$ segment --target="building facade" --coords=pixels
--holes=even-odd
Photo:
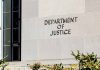
[[[17,61],[40,60],[56,60],[60,59],[59,63],[60,62],[66,62],[62,59],[74,58],[71,55],[71,51],[81,50],[80,51],[82,52],[87,53],[93,52],[100,56],[99,51],[100,47],[100,27],[99,29],[100,23],[99,25],[100,19],[100,2],[99,0],[93,1],[95,0],[16,0],[18,1],[12,0],[3,0],[3,54],[6,59],[12,61]]]

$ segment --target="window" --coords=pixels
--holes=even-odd
[[[21,52],[21,0],[4,0],[3,3],[3,37],[4,35],[3,40],[4,54],[3,52],[4,56],[5,58],[6,56],[6,60],[11,61],[16,61],[21,60],[21,53],[18,52]],[[16,47],[16,49],[17,47],[16,52],[14,48]]]

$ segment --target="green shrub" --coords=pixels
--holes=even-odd
[[[41,66],[41,64],[40,63],[36,63],[32,65],[29,65],[29,67],[33,70],[38,70]]]
[[[0,60],[0,66],[1,70],[5,70],[4,69],[8,64],[4,59],[6,58],[4,58]]]
[[[50,70],[64,70],[64,68],[62,64],[61,62],[61,64],[57,64],[45,66],[47,68]]]
[[[52,70],[63,70],[63,68],[64,68],[62,64],[54,64],[52,68]]]
[[[79,53],[81,52],[77,51],[76,55],[73,51],[72,54],[75,58],[75,59],[79,61],[79,69],[82,70],[100,70],[100,62],[97,58],[97,55],[92,52],[91,54],[87,53],[88,54]]]

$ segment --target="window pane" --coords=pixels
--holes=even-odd
[[[19,0],[13,0],[13,11],[17,11],[19,7]]]
[[[20,13],[16,12],[13,12],[13,19],[14,17],[13,22],[13,28],[19,27],[18,26],[19,23],[17,22],[19,22],[18,15]]]
[[[11,20],[11,14],[9,13],[4,13],[3,16],[3,22],[4,26],[3,24],[4,28],[4,29],[9,28],[10,28]]]
[[[3,11],[6,12],[10,12],[11,6],[11,0],[3,0]]]
[[[18,36],[19,38],[18,33],[18,29],[13,29],[13,41],[14,43],[18,43]]]
[[[11,39],[10,36],[10,32],[11,34],[10,29],[6,29],[8,30],[4,30],[4,45],[10,45],[11,40],[9,39]]]
[[[3,52],[4,51],[3,55],[4,55],[5,60],[11,60],[11,47],[9,46],[4,46],[3,50],[4,48]]]

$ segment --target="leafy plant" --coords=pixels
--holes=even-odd
[[[4,58],[0,60],[0,66],[1,70],[5,70],[4,69],[8,64],[4,59],[6,58]]]
[[[41,66],[41,64],[40,63],[36,63],[32,65],[29,65],[29,67],[33,70],[38,70]]]
[[[52,70],[63,70],[63,68],[64,68],[62,64],[54,64],[52,68]]]
[[[62,64],[63,63],[59,64],[53,64],[55,65],[51,66],[52,65],[44,66],[50,70],[64,70],[64,68]]]
[[[75,58],[75,59],[79,61],[79,69],[82,70],[100,70],[100,62],[97,58],[97,55],[92,52],[91,54],[87,53],[88,54],[79,53],[81,52],[77,51],[76,55],[73,51],[72,54]]]

